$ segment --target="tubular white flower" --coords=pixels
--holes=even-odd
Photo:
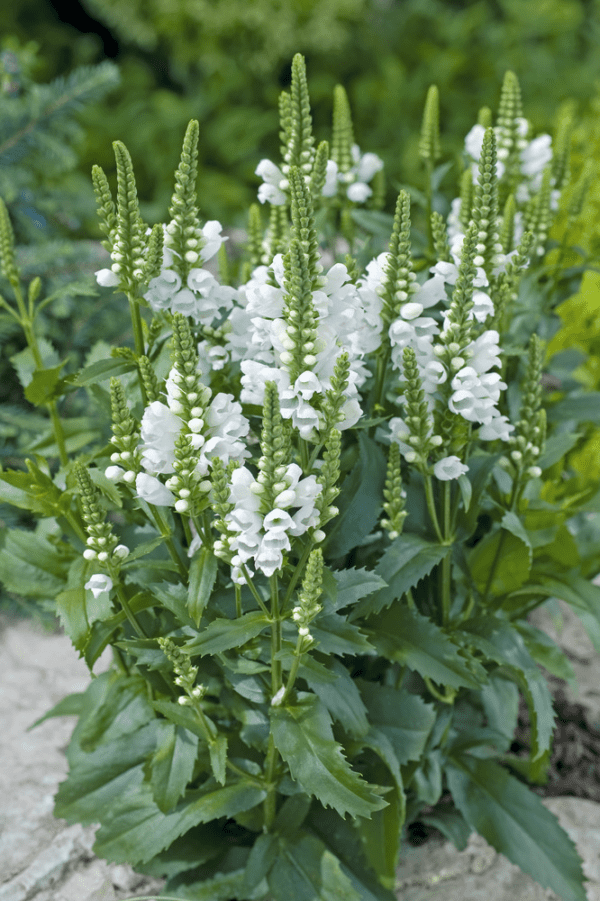
[[[101,269],[94,273],[98,284],[103,287],[116,287],[119,283],[118,275],[110,269]]]
[[[139,472],[136,478],[136,492],[139,497],[146,502],[155,506],[172,506],[175,501],[175,497],[171,491],[155,476],[145,473]]]
[[[216,254],[223,243],[229,239],[225,236],[222,236],[222,226],[220,222],[215,220],[208,220],[202,228],[203,243],[200,252],[200,257],[203,262],[206,262]]]
[[[113,588],[113,582],[111,578],[104,574],[94,574],[87,583],[85,583],[84,589],[91,590],[95,599],[108,592]]]
[[[444,458],[436,462],[434,466],[434,475],[438,480],[447,481],[456,479],[468,472],[468,466],[462,463],[457,456],[452,455]]]
[[[175,440],[181,430],[182,424],[178,416],[164,404],[159,401],[154,401],[145,409],[141,423],[141,436],[142,442],[140,446],[142,464],[146,470],[152,473],[173,473],[173,465],[175,458],[174,450]]]
[[[285,205],[287,198],[284,192],[284,188],[288,186],[288,182],[280,168],[268,159],[262,159],[255,170],[255,174],[262,178],[264,183],[258,187],[258,198],[261,204],[268,200],[271,204],[278,206]]]

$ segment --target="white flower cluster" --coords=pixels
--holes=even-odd
[[[370,184],[375,174],[383,168],[383,161],[374,153],[361,154],[359,146],[355,144],[351,150],[353,165],[347,172],[340,172],[336,163],[332,159],[327,162],[325,182],[321,192],[324,197],[333,197],[337,195],[339,186],[342,185],[349,200],[357,204],[363,204],[373,193]],[[262,159],[254,173],[264,180],[257,191],[260,203],[270,202],[273,206],[282,206],[288,202],[289,182],[287,175],[290,167],[283,163],[281,168],[268,159]],[[310,177],[306,176],[309,184]]]
[[[215,542],[215,554],[225,554],[227,550],[234,552],[231,562],[233,580],[242,584],[245,580],[241,568],[251,560],[265,575],[270,576],[283,565],[283,552],[291,549],[290,536],[301,536],[309,529],[319,525],[319,513],[315,506],[316,499],[321,491],[314,474],[301,479],[302,469],[295,463],[280,468],[278,486],[281,490],[275,499],[276,506],[271,510],[263,511],[261,474],[257,480],[246,467],[240,467],[232,472],[230,501],[234,506],[225,519],[229,531],[233,536],[226,541]],[[316,539],[324,537],[317,529],[315,535]]]
[[[167,382],[167,404],[155,400],[145,409],[141,424],[141,462],[145,472],[140,472],[136,479],[136,489],[139,497],[156,506],[177,505],[169,479],[164,483],[157,478],[157,474],[174,474],[175,442],[182,429],[180,392],[175,383],[173,369]],[[241,462],[250,455],[242,439],[248,435],[249,423],[242,414],[241,405],[229,394],[219,393],[210,400],[210,390],[205,387],[205,396],[201,398],[192,398],[190,402],[200,402],[207,405],[203,413],[202,406],[192,409],[192,414],[197,413],[188,423],[192,446],[200,451],[196,470],[201,477],[208,474],[211,459],[218,456],[225,463],[234,460]]]
[[[303,438],[310,439],[322,424],[317,402],[331,386],[331,380],[338,355],[344,350],[348,352],[350,360],[350,377],[343,409],[344,418],[336,427],[340,429],[349,428],[357,422],[361,414],[357,391],[368,375],[362,357],[378,347],[380,324],[377,311],[382,303],[377,296],[363,298],[355,286],[350,283],[347,268],[342,264],[335,264],[322,279],[321,287],[313,292],[313,303],[319,317],[316,341],[312,347],[304,343],[306,369],[291,383],[288,367],[294,343],[289,334],[289,327],[283,317],[285,292],[283,258],[280,254],[274,259],[272,268],[277,285],[267,284],[268,269],[260,266],[240,293],[241,306],[235,308],[229,318],[230,331],[227,336],[227,349],[232,359],[241,361],[242,377],[242,402],[263,404],[265,382],[274,381],[278,387],[282,417],[290,419]]]
[[[159,276],[151,280],[144,296],[155,313],[166,309],[171,313],[179,312],[204,326],[211,325],[216,318],[232,308],[236,292],[233,288],[220,285],[216,278],[205,268],[192,268],[188,274],[186,286],[182,285],[181,277],[173,267],[173,254],[168,245],[168,227],[167,225],[163,258],[163,268]],[[202,240],[192,239],[195,246],[186,252],[185,256],[187,263],[206,262],[215,255],[226,238],[221,235],[222,227],[218,221],[208,221],[201,230]]]

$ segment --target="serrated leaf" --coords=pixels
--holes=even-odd
[[[36,407],[45,404],[54,399],[61,396],[66,383],[65,379],[60,377],[60,373],[66,361],[63,362],[54,367],[33,370],[32,377],[24,392],[25,398]]]
[[[395,884],[395,873],[400,849],[402,830],[406,813],[406,802],[402,777],[398,760],[393,747],[386,734],[380,729],[372,728],[369,733],[361,742],[380,758],[376,771],[371,770],[371,776],[384,785],[391,784],[394,790],[386,795],[388,806],[382,810],[374,812],[370,820],[362,818],[357,820],[356,824],[367,860],[376,873],[380,882],[388,888],[393,889]]]
[[[527,581],[531,569],[532,555],[531,546],[518,535],[506,529],[499,529],[483,537],[467,557],[472,578],[481,594],[489,591],[494,596],[502,596],[518,589]],[[490,583],[490,572],[492,576]]]
[[[362,602],[351,614],[352,619],[377,613],[405,594],[410,589],[416,586],[421,579],[432,571],[450,552],[450,547],[431,542],[416,535],[408,533],[404,533],[393,542],[383,555],[376,568],[376,573],[384,579],[386,586]]]
[[[80,586],[66,589],[56,595],[56,611],[65,632],[77,650],[83,652],[86,647],[90,628],[86,612],[86,593],[84,587]]]
[[[502,671],[518,684],[528,705],[531,723],[532,739],[531,757],[533,761],[539,760],[550,747],[555,719],[551,694],[546,680],[529,653],[523,639],[514,626],[496,617],[480,617],[466,623],[466,627],[473,638],[480,637],[484,639],[485,645],[479,641],[477,645],[490,660],[494,660],[502,667]]]
[[[329,662],[329,671],[335,678],[326,682],[311,677],[310,670],[301,666],[299,673],[306,681],[310,689],[318,696],[334,719],[338,721],[349,735],[358,738],[365,735],[369,728],[367,716],[367,711],[356,684],[342,663],[335,658],[331,658]]]
[[[573,843],[556,819],[543,805],[537,796],[492,760],[452,756],[446,771],[448,783],[454,802],[470,826],[478,832],[499,852],[539,882],[543,887],[553,889],[563,901],[585,901],[586,895],[583,885],[584,878],[580,861]]]
[[[85,693],[71,693],[60,701],[28,727],[27,731],[31,730],[50,718],[65,716],[79,716],[84,708],[85,704]]]
[[[194,901],[228,901],[232,898],[240,897],[245,888],[245,872],[242,868],[229,873],[218,873],[214,876],[198,882],[186,882],[186,895],[193,897]]]
[[[194,623],[187,609],[187,588],[182,583],[172,584],[164,581],[152,586],[152,592],[154,596],[166,609],[170,610],[181,623],[190,626],[194,627]]]
[[[489,683],[482,688],[480,697],[489,727],[505,737],[508,743],[512,742],[518,721],[519,699],[517,684],[496,672],[492,672],[489,677]]]
[[[233,620],[218,618],[212,621],[200,635],[183,645],[184,649],[192,655],[199,655],[216,654],[229,649],[239,647],[261,633],[270,622],[266,615],[259,611],[253,611]]]
[[[202,547],[192,560],[189,571],[189,584],[187,604],[188,610],[196,626],[200,625],[201,618],[210,598],[216,580],[218,567],[218,560],[210,548]]]
[[[103,382],[115,377],[135,370],[135,364],[131,361],[120,358],[111,358],[95,362],[86,367],[70,378],[73,384],[80,387]]]
[[[376,591],[385,587],[385,582],[378,573],[364,569],[351,568],[333,572],[332,574],[335,585],[333,591],[334,596],[330,598],[336,611],[344,609]]]
[[[38,368],[38,364],[29,345],[23,350],[9,358],[15,369],[23,389],[27,389],[33,378],[34,373]],[[42,337],[38,339],[38,349],[44,368],[51,368],[59,365],[59,358],[57,353],[49,341]]]
[[[219,734],[214,741],[209,744],[209,749],[211,765],[214,777],[219,784],[224,785],[226,781],[227,748],[228,744],[226,735]]]
[[[329,559],[343,556],[359,544],[371,531],[375,525],[382,507],[386,465],[385,457],[380,447],[362,431],[358,431],[358,437],[360,457],[352,470],[343,482],[340,494],[336,500],[336,505],[340,511],[329,531],[325,546]]]
[[[343,616],[334,613],[327,615],[320,615],[311,625],[311,633],[319,650],[327,654],[352,655],[372,653],[374,649],[363,632],[357,626],[350,622]]]
[[[386,659],[400,663],[440,684],[455,688],[463,687],[477,689],[487,680],[487,673],[474,659],[468,660],[459,653],[459,649],[435,623],[407,606],[397,604],[369,623],[373,644]]]
[[[420,816],[420,821],[437,829],[460,851],[464,850],[467,846],[468,839],[472,831],[470,827],[460,812],[454,808],[438,808],[430,814]]]
[[[244,873],[244,888],[243,893],[245,897],[252,892],[268,874],[276,859],[279,851],[279,845],[276,836],[270,832],[258,836],[249,854]]]
[[[115,803],[122,802],[124,793],[135,793],[143,782],[142,762],[154,751],[156,744],[156,721],[131,734],[125,735],[108,746],[104,745],[91,753],[81,755],[71,769],[66,780],[60,784],[55,801],[55,815],[72,823],[79,822],[85,825],[98,822]]]
[[[392,687],[357,679],[358,688],[365,701],[370,722],[389,739],[400,766],[412,760],[418,760],[423,752],[436,719],[434,707],[426,703],[420,697],[405,690],[397,690]]]
[[[137,674],[136,676],[113,676],[105,699],[95,712],[93,718],[87,719],[79,733],[79,745],[87,752],[94,751],[98,746],[109,743],[123,736],[137,731],[154,717],[153,709],[147,698],[146,680]]]
[[[97,834],[94,849],[95,853],[116,863],[128,863],[132,865],[149,860],[189,829],[201,823],[206,823],[222,817],[230,818],[259,804],[266,798],[266,792],[248,778],[224,787],[216,787],[211,781],[200,789],[188,793],[183,801],[171,813],[163,814],[153,801],[149,786],[143,785],[134,793],[129,794],[121,804],[116,804],[104,818]]]
[[[308,794],[316,796],[322,804],[332,806],[342,816],[349,812],[351,816],[369,816],[375,810],[383,808],[386,804],[375,792],[350,766],[344,756],[341,747],[333,738],[330,717],[324,706],[316,696],[306,693],[299,693],[297,703],[288,707],[271,707],[272,733],[276,747],[289,767],[292,776]]]
[[[582,577],[576,572],[569,572],[564,574],[564,581],[551,577],[543,576],[539,578],[549,596],[553,596],[565,601],[576,611],[584,626],[596,650],[600,653],[600,587]]]
[[[198,737],[186,729],[163,720],[157,722],[158,730],[158,738],[156,750],[148,762],[149,779],[154,799],[161,811],[167,813],[175,806],[184,793],[193,773],[198,750]]]
[[[535,661],[553,675],[573,684],[576,680],[575,673],[568,658],[560,648],[549,636],[526,621],[517,621],[515,626],[521,635],[529,652]]]
[[[295,901],[361,901],[361,897],[355,889],[350,879],[343,870],[339,860],[319,839],[312,835],[306,835],[293,843],[281,842],[280,852],[268,877],[270,892],[275,898],[289,898]]]
[[[205,741],[205,732],[202,726],[199,722],[197,716],[191,708],[170,701],[156,700],[152,702],[153,709],[165,716],[172,723],[186,729],[196,735]]]
[[[4,545],[0,553],[0,579],[6,590],[25,597],[38,597],[46,600],[55,597],[65,586],[70,559],[64,557],[55,546],[44,538],[30,531],[12,529],[7,534]]]

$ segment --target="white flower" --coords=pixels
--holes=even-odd
[[[109,466],[105,471],[105,476],[111,481],[117,483],[122,480],[125,474],[125,470],[121,467],[114,465],[116,466]]]
[[[267,159],[262,159],[255,170],[255,174],[262,178],[264,183],[259,187],[258,194],[258,199],[262,203],[268,200],[271,204],[278,206],[285,205],[287,198],[283,190],[289,186],[289,182],[284,176],[280,168]]]
[[[346,194],[347,192],[348,199],[355,203],[364,203],[372,194],[372,189],[367,184],[360,182],[356,182],[348,186]]]
[[[154,401],[145,409],[141,423],[141,443],[142,464],[146,470],[152,473],[173,473],[173,465],[175,458],[174,449],[175,441],[182,427],[182,423],[178,416],[164,404],[159,401]]]
[[[211,220],[206,222],[202,228],[203,242],[200,252],[200,256],[203,262],[205,262],[212,258],[218,251],[220,247],[228,238],[221,235],[222,229],[221,223],[215,220]]]
[[[169,506],[173,505],[175,498],[172,492],[155,476],[144,473],[139,473],[136,478],[136,491],[138,496],[146,502],[155,506]]]
[[[506,442],[509,438],[512,431],[514,431],[514,426],[509,422],[507,417],[503,415],[496,415],[488,422],[481,426],[478,433],[481,440],[488,441],[499,439]]]
[[[103,594],[109,592],[113,587],[113,582],[111,578],[104,574],[94,574],[85,585],[85,589],[91,590],[95,599]]]
[[[322,195],[328,197],[335,196],[337,192],[338,182],[338,167],[334,160],[327,160],[325,183],[322,190]]]
[[[102,269],[95,272],[96,282],[103,287],[116,287],[119,283],[119,278],[117,274],[110,269]]]
[[[521,173],[530,179],[541,174],[546,167],[552,160],[552,139],[550,135],[546,134],[542,134],[531,141],[527,145],[521,152]]]
[[[437,479],[445,481],[457,479],[462,475],[468,472],[468,466],[462,463],[458,457],[453,455],[444,458],[435,463],[434,468],[434,474]]]

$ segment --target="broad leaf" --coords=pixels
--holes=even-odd
[[[308,794],[316,796],[322,804],[331,806],[341,815],[362,816],[369,817],[373,811],[381,809],[387,804],[350,766],[343,755],[341,746],[334,740],[330,717],[322,703],[312,694],[300,693],[296,704],[288,707],[271,707],[272,733],[277,749],[289,767],[292,776]]]
[[[147,697],[147,687],[145,679],[138,675],[126,677],[111,674],[108,691],[104,700],[82,727],[78,737],[80,746],[86,751],[93,751],[99,746],[136,731],[154,718],[153,709]]]
[[[596,650],[600,653],[600,587],[575,573],[570,572],[563,575],[564,581],[555,578],[543,576],[539,580],[549,595],[564,600],[576,611],[584,626]]]
[[[287,898],[299,901],[361,901],[361,897],[354,888],[350,879],[344,872],[338,858],[328,850],[322,842],[314,836],[306,835],[294,842],[282,841],[279,853],[268,878],[270,892],[276,898]]]
[[[210,598],[217,576],[218,562],[217,558],[209,548],[203,546],[194,557],[190,566],[189,575],[189,584],[187,604],[188,610],[197,627],[199,626],[201,618]]]
[[[358,738],[366,734],[369,728],[367,717],[367,711],[357,687],[356,681],[352,679],[344,665],[334,657],[329,660],[329,672],[333,675],[333,679],[325,681],[312,678],[310,669],[301,667],[299,673],[306,681],[310,689],[318,696],[334,719],[338,721],[349,735]]]
[[[360,835],[366,857],[370,865],[376,871],[379,881],[386,887],[393,889],[402,833],[406,812],[406,802],[402,777],[399,762],[391,743],[385,733],[381,729],[373,728],[361,743],[379,757],[377,768],[370,767],[370,776],[383,785],[391,785],[393,790],[386,795],[388,807],[374,812],[369,820],[361,818],[356,821],[356,827]]]
[[[49,368],[37,369],[33,372],[31,380],[24,391],[25,397],[32,405],[39,406],[45,404],[61,396],[67,380],[59,376],[66,360],[56,366]]]
[[[502,528],[483,537],[468,556],[471,574],[478,590],[483,595],[489,591],[492,596],[505,595],[521,587],[528,579],[531,567],[532,557],[531,546],[523,540],[522,536]]]
[[[336,571],[332,574],[334,582],[333,590],[330,594],[330,598],[335,609],[337,611],[354,604],[361,599],[384,587],[386,582],[376,572],[363,569],[350,568],[344,570]]]
[[[420,697],[405,690],[399,690],[376,683],[357,680],[360,691],[366,703],[370,722],[389,739],[399,764],[403,765],[412,760],[418,760],[424,750],[436,717],[434,707],[424,702]]]
[[[227,744],[227,737],[220,733],[217,737],[209,746],[211,765],[214,777],[219,784],[224,785],[226,781]]]
[[[311,625],[311,633],[319,650],[327,654],[349,655],[368,654],[374,650],[364,633],[355,625],[349,622],[344,616],[334,613],[327,615],[320,615]]]
[[[253,808],[264,800],[266,792],[248,778],[224,787],[216,787],[211,781],[200,789],[188,793],[184,800],[169,814],[162,813],[154,802],[149,786],[145,785],[115,805],[103,819],[94,847],[95,853],[114,862],[134,864],[149,860],[189,829],[201,823],[207,823],[222,817],[232,817],[241,812]]]
[[[575,682],[576,678],[573,668],[565,654],[549,636],[526,621],[516,621],[515,627],[521,635],[529,652],[535,661],[549,672],[559,678],[571,683]]]
[[[233,648],[239,647],[261,633],[270,623],[266,615],[259,611],[253,611],[233,620],[218,618],[214,620],[204,629],[198,637],[191,640],[184,645],[185,650],[192,655],[200,655],[215,654]]]
[[[24,597],[37,597],[45,600],[55,597],[65,586],[68,568],[71,561],[60,554],[56,547],[44,538],[32,532],[13,529],[6,536],[4,546],[0,552],[0,579],[6,590]]]
[[[450,547],[430,542],[414,534],[405,533],[395,540],[386,551],[376,567],[376,573],[388,584],[360,604],[351,614],[352,619],[376,613],[387,607],[396,599],[400,598],[410,589],[416,586],[421,579],[432,571],[450,552]]]
[[[91,364],[78,372],[76,375],[71,377],[73,384],[80,387],[103,382],[109,379],[135,370],[135,364],[131,361],[118,357],[109,359],[101,360]]]
[[[514,626],[496,617],[480,617],[470,621],[465,625],[471,638],[490,660],[494,660],[502,667],[502,671],[518,684],[527,702],[530,715],[532,734],[532,760],[539,760],[550,747],[554,726],[554,713],[550,691],[546,680],[529,653],[523,639]]]
[[[455,804],[471,827],[478,832],[498,851],[545,887],[551,888],[564,901],[585,901],[582,866],[574,845],[557,820],[543,805],[538,797],[501,767],[491,760],[464,756],[451,758],[447,771],[448,785]]]
[[[159,730],[156,750],[148,762],[147,770],[154,800],[162,812],[167,813],[175,806],[184,793],[193,774],[198,748],[198,737],[186,729],[160,719],[157,723]]]
[[[326,541],[327,555],[330,559],[343,556],[359,544],[371,531],[376,523],[382,508],[386,466],[385,457],[380,447],[362,431],[358,431],[358,436],[360,456],[355,466],[343,482],[341,492],[335,502],[341,513],[334,519]]]
[[[426,617],[405,605],[397,604],[369,622],[372,633],[372,642],[386,659],[404,664],[422,676],[427,677],[440,684],[455,688],[463,687],[477,689],[487,681],[486,671],[473,659],[468,660],[442,629]]]

